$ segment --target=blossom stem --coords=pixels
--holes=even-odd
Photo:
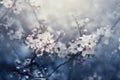
[[[68,63],[72,60],[74,60],[77,55],[74,55],[72,56],[66,61],[58,65],[51,73],[47,76],[48,78],[52,76],[52,74],[56,72],[59,68]]]
[[[38,23],[40,28],[41,28],[42,31],[43,29],[41,26],[40,20],[38,18],[36,13],[34,9],[28,1],[28,5],[30,6],[34,16]]]
[[[114,23],[111,28],[111,31],[114,27],[115,29],[115,27],[120,21],[120,16]]]
[[[73,17],[77,25],[78,30],[79,34],[79,36],[82,36],[80,29],[80,23],[79,25],[78,21],[74,15]]]

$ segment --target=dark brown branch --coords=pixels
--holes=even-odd
[[[32,63],[35,59],[37,57],[36,53],[34,53],[31,59],[30,63]]]
[[[79,52],[81,53],[77,53],[76,55],[69,56],[71,57],[66,61],[60,64],[49,74],[48,74],[47,78],[51,77],[53,73],[54,73],[61,67],[68,63],[72,60],[73,60],[83,52]]]
[[[48,76],[49,77],[54,73],[62,66],[66,64],[71,61],[72,58],[70,58],[70,59],[58,65]]]

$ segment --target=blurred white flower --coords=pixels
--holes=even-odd
[[[110,38],[108,37],[112,36],[112,33],[111,35],[112,31],[110,27],[103,27],[98,29],[97,30],[96,36],[97,35],[104,35],[104,37]]]
[[[88,77],[85,79],[83,80],[102,80],[102,77],[100,76],[96,73],[92,74],[94,75]]]
[[[23,1],[24,0],[19,0],[15,1],[11,0],[4,0],[0,2],[2,4],[7,8],[11,8],[13,12],[13,13],[18,14],[24,9],[25,9],[25,5]]]
[[[86,29],[84,29],[83,32],[85,33],[89,30]]]
[[[25,5],[24,0],[18,0],[14,3],[16,4],[12,7],[13,13],[18,14],[19,14],[24,10],[26,9],[26,3]]]
[[[46,78],[41,78],[41,80],[46,80]]]
[[[17,14],[21,13],[19,12],[23,10],[19,7],[16,7],[16,6],[11,9],[13,9],[13,13]]]
[[[119,43],[120,42],[120,38],[118,38]]]
[[[90,20],[91,19],[87,18],[84,20],[86,23],[90,21]]]
[[[11,8],[13,5],[13,1],[11,0],[4,0],[0,2],[2,4],[7,8]]]
[[[118,47],[118,50],[120,50],[120,44]]]
[[[104,36],[108,38],[110,38],[112,35],[112,31],[110,27],[106,27],[105,29]]]
[[[20,39],[19,40],[21,39],[23,35],[21,31],[16,31],[14,35],[15,40],[16,39]]]
[[[23,35],[21,31],[17,30],[18,31],[11,30],[6,34],[9,36],[10,40],[15,40],[16,39],[20,40],[21,39]]]
[[[5,38],[3,34],[0,33],[0,40],[4,40],[4,38]]]
[[[43,0],[29,0],[31,5],[31,6],[36,7],[41,7],[42,3],[41,5],[42,1]]]

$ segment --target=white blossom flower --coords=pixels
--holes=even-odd
[[[73,40],[70,42],[69,41],[69,45],[70,46],[66,47],[66,43],[64,43],[57,41],[57,43],[55,39],[54,39],[52,34],[47,30],[43,32],[42,32],[37,29],[33,29],[32,34],[27,36],[29,37],[26,38],[26,44],[31,48],[37,50],[36,53],[40,56],[42,56],[44,51],[45,51],[51,54],[54,53],[58,53],[56,54],[60,57],[64,57],[70,54],[76,54],[80,52],[82,52],[82,56],[84,56],[84,57],[89,54],[92,54],[91,51],[94,51],[94,47],[95,47],[100,37],[100,35],[103,35],[103,33],[99,33],[101,32],[99,31],[103,29],[97,30],[98,31],[94,33],[89,35],[85,35],[85,34],[82,36]],[[60,34],[59,32],[58,35]]]
[[[70,47],[69,45],[68,51],[69,53],[74,54],[79,53],[77,52],[82,52],[82,56],[84,56],[88,54],[89,54],[91,53],[87,53],[87,51],[92,49],[96,44],[97,43],[96,36],[93,34],[89,35],[83,35],[83,36],[78,38],[74,41],[69,43]]]
[[[7,8],[11,8],[13,12],[13,13],[18,14],[24,9],[25,9],[25,5],[22,0],[12,1],[14,0],[4,0],[0,2],[2,4]]]
[[[13,5],[13,1],[11,0],[4,0],[0,2],[2,4],[7,8],[11,8]]]
[[[25,9],[25,5],[23,1],[21,0],[17,0],[19,1],[16,1],[15,5],[12,7],[13,13],[17,14],[21,14],[19,13],[21,12]]]
[[[108,38],[113,35],[110,33],[112,33],[112,29],[111,31],[110,27],[103,27],[99,29],[97,29],[97,31],[96,35],[99,35],[97,36],[102,35],[103,35]]]
[[[96,73],[92,74],[94,75],[88,77],[85,79],[83,80],[102,80],[102,77],[100,76]]]
[[[31,6],[36,7],[40,7],[42,2],[42,0],[29,0],[31,5]]]
[[[67,51],[66,45],[60,42],[57,42],[54,48],[54,52],[57,53],[58,56],[63,58],[64,57],[67,55],[66,49]]]
[[[90,48],[94,47],[96,45],[96,41],[95,38],[97,38],[93,35],[82,35],[84,36],[80,37],[81,41],[81,46],[83,47],[85,47],[88,48],[86,47]]]
[[[14,35],[14,39],[19,39],[20,40],[21,39],[23,35],[21,31],[16,31]]]
[[[91,19],[87,18],[84,20],[86,23],[90,21],[90,20]]]
[[[17,30],[18,31],[10,30],[7,34],[11,40],[17,39],[20,40],[21,39],[23,35],[21,31]]]
[[[19,7],[16,7],[16,6],[11,9],[13,9],[13,13],[17,14],[21,13],[19,12],[23,10]]]
[[[52,47],[53,45],[54,47],[53,43],[54,45],[54,41],[53,36],[50,32],[46,31],[45,32],[41,32],[40,34],[40,32],[36,34],[34,33],[30,35],[28,35],[27,39],[26,37],[26,42],[28,46],[32,48],[37,50],[37,48],[39,52],[40,51],[42,55],[43,50],[44,51],[45,50],[49,52],[50,51],[51,53]]]
[[[54,53],[55,43],[53,43],[45,47],[45,51],[50,53]]]
[[[106,27],[105,29],[104,36],[108,38],[110,38],[112,36],[111,32],[112,34],[112,29],[111,31],[110,27]]]

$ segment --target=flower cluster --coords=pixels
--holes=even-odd
[[[4,0],[0,2],[2,4],[7,8],[11,8],[13,5],[13,1],[11,0]]]
[[[23,1],[18,0],[18,2],[17,0],[15,4],[12,8],[12,9],[15,14],[18,14],[23,11],[24,8],[25,10],[25,6]]]
[[[112,34],[112,31],[110,27],[111,26],[106,26],[108,27],[103,27],[99,29],[97,29],[97,35],[103,35],[107,38],[111,37],[112,36],[111,32]]]
[[[0,4],[1,4],[6,8],[12,9],[13,13],[18,14],[24,10],[25,8],[26,10],[26,5],[24,0],[2,0],[1,2],[0,0]],[[40,8],[42,4],[41,5],[42,1],[40,0],[28,0],[27,4],[29,1],[29,3],[32,7],[39,8]]]
[[[49,32],[48,31],[40,32],[42,31],[37,31],[37,29],[35,29],[32,34],[27,36],[26,40],[26,44],[30,47],[36,50],[39,50],[37,52],[41,51],[40,52],[41,54],[39,55],[43,55],[42,54],[45,49],[47,52],[51,51],[52,47],[52,46],[56,45],[54,43],[53,35]]]
[[[23,35],[22,31],[18,31],[17,29],[17,31],[11,30],[6,34],[8,35],[10,40],[17,40],[15,39],[20,40],[23,36]]]
[[[25,8],[24,2],[21,0],[4,0],[0,2],[5,8],[9,8],[12,9],[13,13],[18,14]]]
[[[26,44],[31,48],[36,50],[36,53],[40,55],[41,56],[42,56],[44,51],[45,51],[49,53],[58,53],[56,54],[60,57],[64,57],[68,55],[69,54],[77,54],[78,52],[82,52],[82,56],[86,56],[88,54],[92,54],[88,52],[88,51],[92,49],[93,49],[97,42],[98,42],[99,36],[100,35],[98,30],[96,33],[88,35],[84,35],[76,39],[69,42],[68,46],[66,45],[67,43],[64,44],[64,43],[57,41],[54,39],[54,35],[52,34],[47,30],[43,32],[39,31],[36,28],[31,35],[28,35],[27,39],[26,37]]]
[[[97,37],[93,34],[89,35],[83,35],[83,36],[76,39],[77,40],[72,40],[69,44],[70,46],[68,48],[68,52],[74,54],[79,53],[77,52],[82,52],[82,56],[86,56],[87,54],[91,54],[89,52],[87,53],[85,52],[91,49],[95,46],[97,42],[96,38]]]
[[[34,65],[34,67],[39,65],[37,63],[35,63],[35,61],[32,62],[30,58],[27,58],[25,61],[22,62],[18,59],[15,61],[16,69],[14,70],[15,72],[20,70],[21,72],[19,74],[24,73],[24,76],[26,79],[30,79],[31,76],[34,76],[34,78],[37,78],[41,80],[46,80],[46,78],[44,77],[44,74],[42,73],[42,71],[40,71],[40,69],[37,68],[36,69],[33,69],[31,68],[32,70],[29,70],[29,67],[26,66],[29,66],[32,65],[33,66]],[[47,68],[45,68],[43,70],[46,70]],[[27,67],[27,68],[26,67]]]

